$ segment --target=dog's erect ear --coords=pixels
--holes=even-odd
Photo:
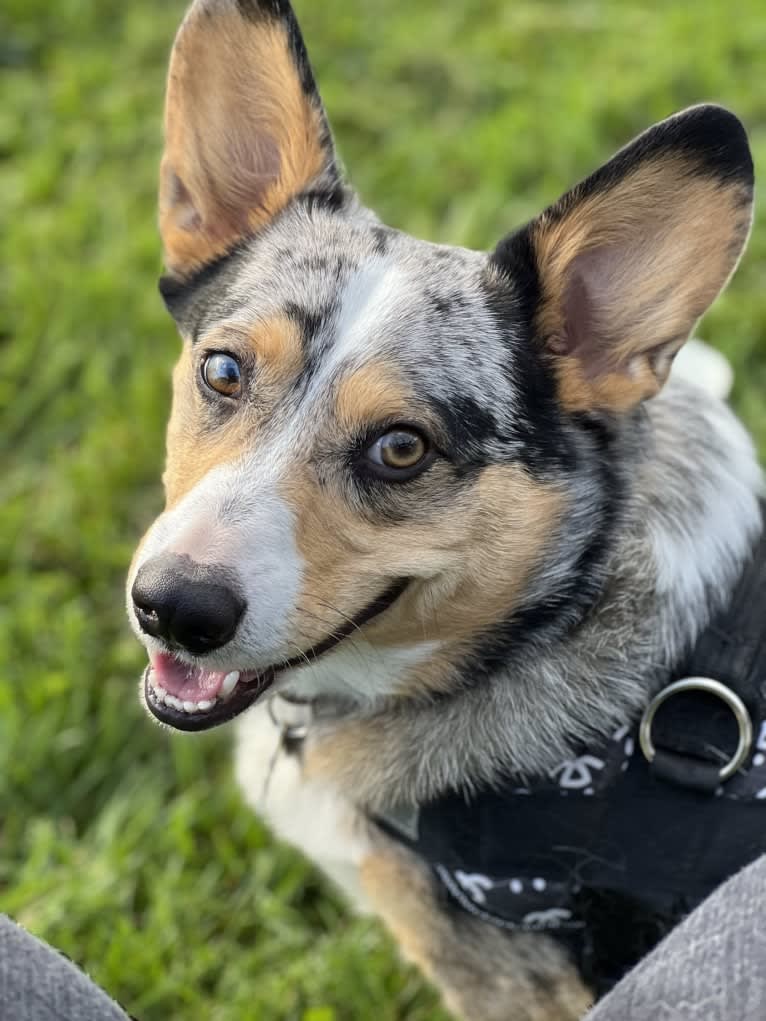
[[[341,177],[334,156],[332,139],[298,27],[288,0],[195,0],[175,39],[169,70],[165,119],[166,146],[160,174],[160,227],[169,271],[183,278],[228,251],[244,237],[262,227],[301,191],[319,191],[337,197]]]
[[[715,106],[693,107],[652,127],[522,230],[502,241],[491,258],[500,271],[521,285],[529,302],[537,342],[544,345],[556,369],[561,402],[572,411],[599,409],[625,411],[658,392],[667,377],[673,357],[733,272],[748,236],[752,213],[753,167],[745,131],[735,115]]]

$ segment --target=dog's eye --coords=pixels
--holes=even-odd
[[[210,388],[218,393],[228,397],[238,397],[242,392],[241,368],[238,362],[233,356],[223,353],[213,353],[206,358],[202,366],[202,375],[205,382]]]
[[[380,476],[392,480],[403,480],[411,478],[426,466],[430,449],[429,445],[425,437],[417,431],[407,428],[396,428],[380,436],[367,450],[365,456],[369,466]]]

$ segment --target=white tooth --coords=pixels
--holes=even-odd
[[[184,710],[183,709],[183,702],[177,698],[171,695],[166,693],[165,696],[165,704],[180,711]]]
[[[164,703],[168,693],[162,687],[156,679],[156,675],[152,672],[150,675],[149,680],[150,688],[157,702]]]
[[[198,704],[192,701],[185,701],[181,704],[183,705],[183,710],[188,713],[192,713],[197,712]]]
[[[240,671],[233,671],[226,675],[220,690],[221,696],[224,698],[228,697],[233,691],[239,680],[240,676]]]
[[[204,700],[197,703],[197,709],[200,711],[206,711],[213,707],[215,700]]]

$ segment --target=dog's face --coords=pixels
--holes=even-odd
[[[165,483],[168,504],[136,552],[128,583],[130,619],[151,656],[143,691],[152,714],[179,729],[204,729],[233,718],[276,684],[306,698],[327,695],[361,701],[432,694],[455,684],[467,656],[483,671],[512,644],[559,619],[590,587],[603,564],[618,488],[626,482],[613,459],[643,400],[658,393],[677,350],[730,275],[745,242],[751,216],[752,168],[743,129],[732,115],[713,107],[695,108],[657,125],[534,221],[485,254],[429,244],[383,227],[342,182],[324,114],[296,23],[286,0],[196,0],[175,42],[169,80],[159,213],[168,269],[162,289],[185,343],[175,374]]]

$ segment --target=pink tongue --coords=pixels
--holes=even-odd
[[[215,699],[220,691],[227,673],[226,671],[211,671],[198,668],[182,662],[165,653],[151,654],[151,666],[158,684],[168,693],[183,700],[195,702]]]

